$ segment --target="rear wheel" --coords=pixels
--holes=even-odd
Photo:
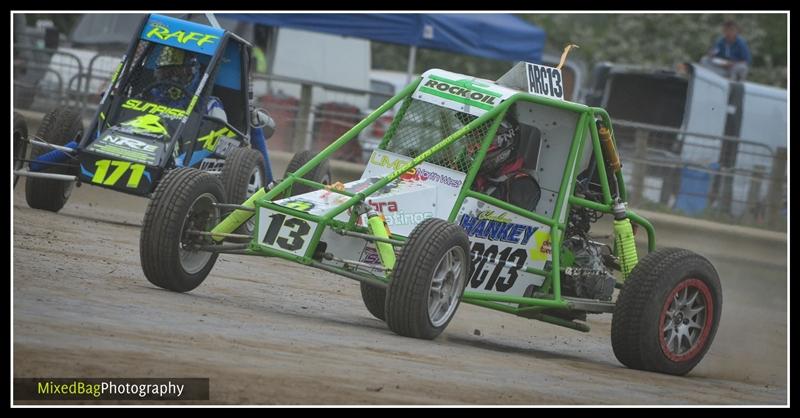
[[[429,218],[415,227],[399,256],[387,290],[385,313],[386,322],[390,329],[400,335],[416,338],[433,339],[445,329],[454,315],[460,302],[471,267],[469,257],[469,240],[463,229],[459,226],[438,218]]]
[[[72,108],[58,108],[45,115],[37,131],[36,136],[51,144],[60,145],[65,145],[72,141],[79,141],[83,133],[83,126],[80,111]],[[74,186],[74,182],[31,177],[26,180],[26,198],[28,205],[32,208],[58,212],[64,205],[70,196]],[[47,173],[68,174],[75,174],[75,167],[53,166],[40,171]],[[37,146],[31,148],[31,160],[35,159],[41,155],[52,151],[51,149]]]
[[[303,178],[327,185],[331,185],[331,178],[330,165],[328,160],[324,160],[303,177]],[[314,155],[310,151],[306,150],[295,154],[288,164],[284,178],[288,177],[289,173],[294,173],[304,165],[313,159]],[[295,182],[292,187],[292,195],[298,195],[314,191],[315,189]]]
[[[220,176],[225,192],[227,203],[236,204],[241,204],[257,191],[266,185],[266,180],[263,156],[256,150],[249,148],[237,148],[227,156]],[[251,235],[255,227],[255,217],[252,217],[237,229],[234,233]]]
[[[28,130],[25,118],[17,112],[14,112],[13,117],[13,170],[21,170],[24,166],[24,161],[27,157],[27,144]],[[20,176],[14,175],[13,186],[15,187]]]
[[[386,289],[375,286],[362,282],[361,282],[360,287],[362,299],[367,309],[374,317],[383,321],[385,321]]]
[[[625,283],[618,298],[612,320],[611,339],[614,353],[619,361],[630,368],[677,375],[684,375],[693,369],[702,359],[711,345],[719,324],[722,302],[721,285],[716,271],[707,259],[691,251],[674,248],[667,248],[650,253],[640,260]]]
[[[199,245],[209,245],[214,244],[209,237],[193,233],[189,231],[208,231],[219,222],[219,211],[213,204],[223,202],[225,198],[223,186],[217,176],[192,168],[179,168],[171,171],[160,181],[147,208],[140,237],[140,259],[143,271],[148,280],[155,285],[175,292],[187,292],[200,285],[212,269],[218,254],[197,249]]]

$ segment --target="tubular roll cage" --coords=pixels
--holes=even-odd
[[[469,132],[487,122],[492,121],[476,158],[467,173],[465,181],[448,218],[449,223],[454,221],[465,198],[471,197],[551,227],[551,244],[552,258],[549,271],[527,267],[526,272],[546,277],[537,294],[551,298],[500,295],[466,290],[463,295],[464,302],[512,314],[535,315],[537,319],[576,329],[577,324],[537,312],[547,309],[570,309],[570,303],[561,297],[560,266],[560,254],[562,235],[566,229],[565,217],[573,204],[612,215],[613,200],[606,170],[605,161],[595,120],[599,117],[604,125],[613,133],[610,117],[604,109],[537,96],[521,92],[515,94],[491,110],[451,134],[395,171],[385,176],[361,192],[353,193],[328,187],[330,191],[346,196],[348,200],[321,216],[307,213],[273,203],[273,199],[288,196],[293,184],[298,183],[317,189],[327,188],[323,184],[301,178],[349,141],[353,139],[366,127],[402,100],[406,99],[388,130],[379,148],[383,150],[396,126],[403,117],[410,101],[410,96],[421,81],[421,76],[349,130],[310,161],[265,193],[261,191],[245,202],[244,206],[256,205],[319,224],[303,257],[260,246],[253,241],[243,254],[273,256],[308,265],[385,288],[391,279],[353,271],[317,262],[321,255],[317,250],[324,229],[330,227],[336,232],[358,231],[360,236],[370,233],[367,228],[356,225],[357,211],[352,211],[348,223],[333,218],[364,201],[369,196],[436,153],[447,147]],[[529,102],[572,111],[579,114],[552,217],[547,217],[512,205],[508,203],[470,189],[494,136],[509,107],[518,101]],[[592,146],[602,190],[602,203],[573,196],[578,159],[585,142],[587,129],[590,130]],[[653,225],[647,220],[626,208],[625,216],[646,230],[649,252],[655,251],[655,235]],[[221,236],[234,230],[238,225],[226,222],[227,218],[210,231]],[[627,200],[621,172],[616,177],[621,201]],[[407,239],[393,234],[388,241],[373,237],[373,241],[397,244]],[[237,211],[240,216],[247,212],[240,209],[227,217],[232,219]],[[522,307],[515,307],[507,304],[517,304]]]

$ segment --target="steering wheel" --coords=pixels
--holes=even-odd
[[[149,84],[143,89],[134,97],[139,98],[144,98],[145,95],[148,94],[157,87],[163,86],[170,88],[175,88],[179,90],[182,95],[176,98],[169,97],[173,100],[177,100],[186,97],[190,97],[191,95],[185,87],[177,83],[169,81],[156,81]]]

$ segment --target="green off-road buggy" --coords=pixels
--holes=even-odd
[[[230,210],[218,178],[193,168],[180,168],[166,174],[146,212],[140,245],[144,275],[155,285],[182,293],[201,285],[221,252],[282,258],[360,281],[365,307],[399,335],[432,340],[444,330],[462,302],[588,332],[586,314],[613,313],[611,339],[615,355],[627,367],[681,375],[689,372],[708,351],[720,321],[722,295],[718,275],[708,260],[693,252],[673,248],[656,250],[653,225],[626,207],[626,194],[610,118],[604,110],[564,101],[560,69],[521,62],[495,82],[435,69],[426,72],[311,160],[269,190],[263,188],[222,219],[221,209]],[[309,180],[331,155],[399,102],[400,108],[359,181],[326,185]],[[614,237],[606,244],[589,235],[592,224],[605,214],[613,218]],[[648,254],[640,258],[634,242],[634,225],[646,230]],[[234,233],[240,225],[254,217],[257,226],[251,235]],[[313,191],[292,196],[293,187]]]

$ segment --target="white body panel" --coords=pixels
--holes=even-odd
[[[399,179],[371,195],[366,201],[377,211],[383,213],[392,232],[402,236],[408,236],[415,226],[431,216],[447,220],[454,205],[465,179],[465,174],[429,163],[423,162],[411,172],[403,174]],[[411,161],[411,158],[380,150],[376,150],[360,179],[344,185],[346,191],[353,193],[362,191],[403,165]],[[349,200],[347,196],[329,190],[318,190],[312,192],[276,201],[278,204],[320,216]],[[334,218],[346,222],[350,217],[346,211]]]

